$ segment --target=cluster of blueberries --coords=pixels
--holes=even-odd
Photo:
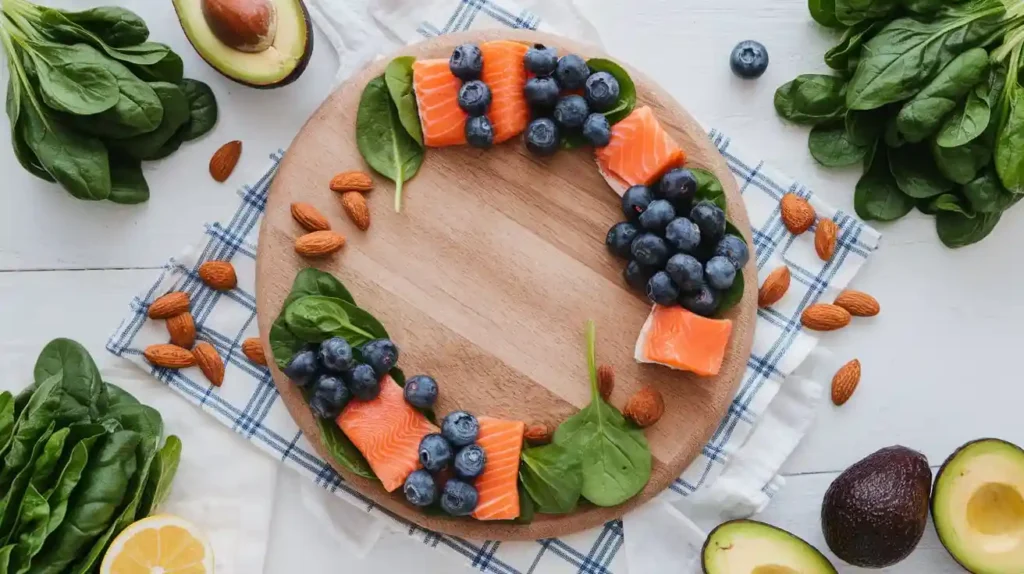
[[[726,213],[711,201],[695,201],[699,182],[692,171],[684,168],[676,168],[667,172],[654,186],[631,186],[622,197],[622,210],[627,220],[616,224],[607,233],[606,244],[611,253],[628,261],[623,277],[631,287],[645,293],[653,303],[666,306],[679,304],[686,309],[703,316],[711,316],[718,310],[722,293],[730,289],[749,258],[748,247],[742,238],[726,233]]]
[[[473,483],[483,472],[486,462],[485,450],[476,442],[479,434],[479,421],[466,411],[454,411],[442,420],[441,433],[427,434],[421,441],[418,452],[420,462],[423,468],[415,471],[408,476],[403,487],[404,496],[411,504],[422,507],[436,503],[440,489],[440,508],[451,516],[465,516],[472,513],[478,502],[478,493]]]

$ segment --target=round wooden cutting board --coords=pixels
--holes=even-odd
[[[349,288],[358,304],[379,318],[401,349],[399,365],[408,376],[425,373],[438,379],[442,395],[435,409],[439,417],[453,410],[555,426],[590,402],[583,331],[588,318],[597,322],[597,362],[613,365],[618,379],[610,402],[621,409],[632,393],[648,383],[663,392],[667,409],[662,420],[646,431],[654,459],[652,477],[643,492],[619,507],[600,508],[584,503],[572,515],[539,515],[528,525],[428,516],[405,502],[401,489],[389,495],[380,485],[335,468],[354,487],[381,506],[427,529],[473,539],[535,539],[566,535],[618,517],[668,487],[692,461],[719,424],[737,388],[750,353],[756,312],[757,273],[752,259],[744,271],[746,286],[743,301],[727,315],[735,324],[726,360],[718,376],[704,378],[659,366],[638,364],[633,360],[635,340],[652,307],[646,299],[629,290],[622,279],[623,262],[608,255],[604,243],[607,230],[622,217],[619,197],[601,178],[590,150],[560,152],[548,160],[532,157],[518,138],[484,152],[466,146],[429,150],[417,176],[406,184],[402,213],[393,211],[393,183],[375,175],[376,189],[367,195],[372,215],[370,230],[362,233],[348,220],[328,183],[338,171],[368,169],[355,146],[357,102],[366,83],[383,72],[391,57],[377,61],[344,84],[316,111],[288,149],[270,192],[260,236],[257,269],[258,323],[265,348],[269,349],[268,334],[298,271],[312,265],[334,274]],[[661,123],[689,155],[688,165],[713,170],[726,189],[729,218],[750,241],[749,221],[732,174],[697,122],[663,90],[634,70],[629,70],[637,89],[638,105],[651,106]],[[333,257],[316,262],[295,254],[292,242],[303,231],[291,218],[289,206],[294,201],[310,202],[327,215],[333,228],[348,237],[347,246]],[[406,48],[399,55],[447,59],[456,44],[502,39],[538,42],[587,57],[602,56],[599,50],[550,35],[496,30],[442,37]],[[284,403],[319,454],[328,461],[311,414],[298,389],[274,366],[270,367]]]

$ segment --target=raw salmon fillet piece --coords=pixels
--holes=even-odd
[[[484,449],[486,460],[484,471],[477,479],[475,485],[479,496],[478,503],[472,515],[477,520],[505,520],[517,518],[520,512],[520,505],[518,491],[518,474],[525,423],[518,421],[511,421],[485,417],[479,417],[480,429],[477,443]]]
[[[510,41],[494,41],[483,43],[480,47],[483,54],[484,64],[481,80],[487,84],[492,94],[492,103],[487,115],[494,129],[494,144],[509,140],[524,131],[530,118],[530,111],[524,95],[524,89],[527,78],[524,62],[524,57],[528,49],[527,45]]]
[[[431,60],[418,60],[413,63],[413,88],[417,101],[420,120],[424,136],[425,146],[437,147],[466,144],[465,125],[468,115],[458,106],[458,94],[462,82],[450,72],[448,59],[433,59]]]
[[[368,401],[352,400],[336,419],[337,424],[364,456],[388,492],[392,491],[402,486],[410,473],[419,468],[418,448],[421,440],[427,434],[439,432],[438,428],[431,423],[418,411],[405,401],[402,388],[388,375],[381,382],[381,391],[378,398]]]
[[[634,185],[650,185],[669,169],[683,164],[686,159],[685,153],[672,139],[660,125],[650,108],[645,106],[635,109],[629,116],[612,126],[610,142],[606,147],[598,148],[595,153],[599,165],[604,172],[617,178],[629,186]]]
[[[703,376],[718,375],[731,335],[732,324],[730,320],[704,318],[678,306],[667,307],[655,305],[640,333],[635,350],[635,358],[638,362],[655,363],[677,369],[690,371]]]

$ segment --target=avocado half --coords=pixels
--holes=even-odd
[[[933,521],[940,540],[951,556],[968,570],[976,574],[998,574],[1024,572],[1024,450],[1013,444],[999,439],[988,438],[970,442],[961,447],[948,458],[939,470],[932,493],[931,506]]]
[[[836,574],[836,570],[826,557],[804,540],[784,530],[761,522],[750,520],[735,520],[721,524],[709,534],[702,551],[702,565],[705,574],[748,574],[753,573],[776,574]]]
[[[276,13],[276,29],[266,48],[255,52],[249,49],[237,49],[226,44],[210,25],[204,12],[204,3],[210,0],[172,0],[183,31],[198,54],[215,69],[228,78],[243,85],[260,89],[276,88],[287,85],[298,79],[307,67],[313,48],[313,29],[308,11],[302,0],[269,0]]]

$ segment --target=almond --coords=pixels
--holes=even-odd
[[[152,319],[165,319],[188,311],[190,302],[187,293],[179,291],[168,293],[158,298],[150,304],[148,311],[148,316]]]
[[[256,364],[266,366],[267,364],[267,359],[262,345],[259,338],[246,338],[241,345],[242,352],[250,361]]]
[[[171,344],[159,344],[150,346],[145,349],[143,354],[147,361],[158,367],[177,369],[190,367],[196,364],[196,359],[190,351],[184,348]]]
[[[615,374],[614,369],[611,365],[603,364],[598,367],[597,374],[598,387],[600,396],[606,401],[609,401],[615,385]]]
[[[823,261],[830,261],[835,251],[839,229],[836,223],[829,219],[822,219],[818,223],[815,235],[815,248],[818,255]]]
[[[223,291],[230,290],[237,286],[237,277],[232,264],[226,261],[208,261],[199,266],[198,272],[199,276],[207,285],[216,290]]]
[[[851,315],[859,317],[872,317],[878,315],[880,311],[880,306],[877,300],[872,296],[863,292],[852,290],[844,290],[836,299],[834,304],[847,310]]]
[[[372,190],[373,186],[373,179],[367,174],[360,171],[348,171],[337,174],[330,183],[330,190],[343,193],[351,191],[360,192],[366,192]]]
[[[550,443],[552,439],[552,433],[548,426],[543,424],[531,424],[526,427],[524,433],[524,439],[530,444],[536,446]]]
[[[187,349],[191,349],[194,344],[196,335],[196,331],[193,317],[188,311],[168,318],[166,321],[166,325],[170,338],[170,342],[174,345]]]
[[[295,244],[295,248],[296,252],[305,257],[321,257],[329,255],[337,251],[343,247],[345,243],[345,237],[332,231],[327,230],[308,233],[296,239]]]
[[[663,416],[665,408],[663,397],[659,391],[650,386],[646,386],[638,391],[629,399],[623,412],[625,416],[637,425],[641,427],[647,427],[653,425]]]
[[[207,379],[215,386],[219,387],[223,382],[225,371],[225,366],[223,361],[215,349],[209,342],[201,341],[195,347],[192,352],[196,363],[200,368]]]
[[[840,368],[834,376],[832,382],[831,397],[833,402],[836,406],[840,406],[848,401],[858,386],[861,376],[861,366],[859,360],[854,359]]]
[[[366,198],[360,193],[352,191],[343,193],[341,200],[342,205],[349,217],[360,230],[366,231],[370,224],[370,214]]]
[[[324,215],[311,204],[302,202],[296,202],[291,204],[291,213],[294,219],[305,229],[311,232],[329,230],[330,226],[328,221]]]
[[[210,161],[209,166],[210,173],[214,180],[221,182],[226,181],[236,167],[239,160],[242,149],[242,142],[238,140],[234,140],[223,145],[215,152]]]
[[[812,330],[821,331],[833,331],[847,326],[851,320],[851,314],[846,310],[833,304],[815,304],[804,310],[801,317],[801,321],[804,327]]]
[[[758,303],[759,307],[768,307],[776,303],[783,298],[790,286],[791,278],[791,273],[787,265],[782,265],[771,272],[765,280],[758,292]]]
[[[814,223],[816,216],[815,211],[806,199],[800,197],[792,193],[786,193],[781,200],[781,216],[782,220],[791,233],[798,235],[803,233],[809,229]]]

